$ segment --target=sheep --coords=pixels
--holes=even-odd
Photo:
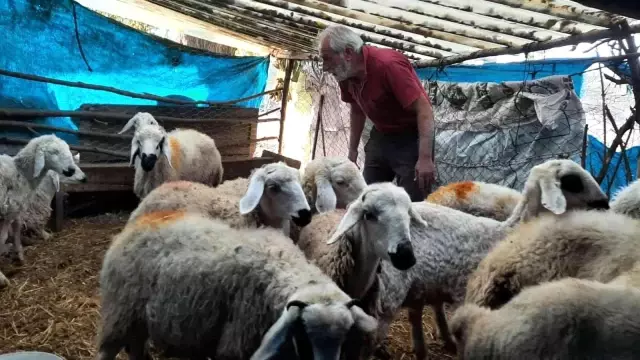
[[[148,194],[131,214],[128,221],[133,221],[140,216],[151,211],[164,210],[186,209],[203,213],[215,218],[220,218],[235,228],[268,226],[281,229],[288,237],[290,228],[290,221],[301,227],[306,226],[311,219],[310,207],[307,202],[300,183],[300,176],[298,171],[282,162],[266,164],[259,168],[253,170],[249,178],[239,178],[232,180],[227,180],[215,188],[198,183],[185,181],[166,182]]]
[[[576,208],[572,203],[582,206],[584,199],[592,198],[594,203],[588,205],[593,208],[608,208],[608,200],[591,174],[574,161],[566,159],[552,159],[532,167],[528,180],[521,193],[504,186],[476,181],[470,181],[454,183],[441,187],[427,197],[426,201],[450,207],[473,215],[487,217],[501,221],[505,221],[513,212],[522,213],[521,222],[536,216],[538,210],[555,212],[552,208],[561,209],[565,206]],[[554,198],[568,203],[549,204],[542,209],[538,201],[549,202],[549,196],[554,195],[552,191],[543,192],[541,197],[541,190],[543,186],[550,190],[555,187],[556,191],[566,189],[565,196]],[[517,206],[525,205],[524,198],[534,199],[537,201],[529,204],[523,209],[516,209]],[[563,181],[559,189],[554,183],[558,181]]]
[[[154,117],[150,113],[144,112],[138,112],[127,122],[123,128],[118,134],[122,134],[129,130],[129,129],[133,127],[135,129],[142,127],[146,125],[156,126],[160,126]]]
[[[640,182],[636,180],[620,190],[616,192],[610,204],[611,211],[632,217],[636,219],[640,219]]]
[[[56,172],[49,170],[45,179],[43,180],[30,201],[23,217],[23,234],[28,236],[21,242],[25,245],[31,245],[36,239],[47,240],[51,237],[51,234],[45,230],[47,222],[48,222],[52,211],[51,204],[53,198],[60,187],[60,182],[71,184],[79,183],[83,180],[77,176],[81,173],[74,174],[74,176],[60,178]],[[73,158],[75,163],[79,165],[79,152]],[[29,240],[29,235],[33,236],[33,240]]]
[[[367,185],[362,174],[355,164],[346,158],[342,157],[321,157],[313,160],[307,164],[302,177],[303,190],[311,207],[312,213],[321,213],[338,208],[343,209],[356,198]]]
[[[640,251],[637,245],[640,241],[640,220],[610,211],[594,211],[577,210],[558,216],[543,214],[527,223],[520,224],[503,240],[492,249],[469,278],[466,291],[465,301],[494,309],[503,305],[525,288],[546,281],[567,277],[573,277],[608,282],[637,269],[640,261]],[[634,285],[640,286],[640,282]]]
[[[440,187],[426,197],[426,201],[456,209],[477,216],[488,217],[500,221],[504,221],[512,214],[515,207],[522,198],[522,193],[508,187],[495,184],[478,181],[463,181],[448,184]]]
[[[126,226],[113,240],[105,255],[100,275],[101,314],[103,321],[99,335],[97,360],[113,360],[124,346],[131,359],[148,358],[146,341],[150,340],[165,356],[175,357],[265,360],[275,358],[336,359],[347,336],[356,338],[375,330],[376,320],[365,312],[317,267],[308,262],[300,250],[277,229],[235,229],[223,222],[195,212],[163,210],[145,214]]]
[[[533,167],[524,187],[524,196],[508,220],[501,222],[485,217],[478,217],[447,207],[426,202],[416,202],[411,205],[427,225],[417,222],[411,225],[411,240],[417,263],[405,272],[386,262],[381,262],[380,282],[381,286],[381,312],[375,315],[379,321],[377,340],[383,339],[392,320],[401,307],[407,307],[412,328],[414,350],[418,359],[422,359],[427,355],[422,326],[422,309],[427,304],[433,306],[438,327],[447,348],[453,350],[455,345],[449,333],[443,303],[460,304],[464,299],[466,282],[468,277],[495,243],[506,236],[519,221],[526,222],[543,213],[561,214],[569,210],[584,208],[600,208],[608,206],[607,198],[590,174],[581,168],[566,164],[569,160],[552,160]],[[362,206],[350,206],[330,241],[334,241],[339,237],[346,238],[346,234],[358,221],[373,221],[367,219],[369,212],[364,210],[372,205]],[[370,201],[366,197],[362,202]]]
[[[223,169],[221,155],[213,139],[205,134],[192,129],[185,129],[177,128],[167,133],[162,126],[150,124],[141,124],[139,120],[131,144],[130,166],[135,167],[134,190],[139,199],[143,199],[150,191],[165,182],[176,180],[187,180],[201,183],[215,187],[223,181]],[[129,126],[128,122],[123,131]]]
[[[467,360],[482,359],[578,359],[635,359],[640,351],[640,290],[632,287],[611,285],[593,281],[570,278],[545,283],[526,289],[498,310],[490,310],[474,304],[466,304],[457,309],[450,321],[451,332],[455,335],[459,350],[459,358]]]
[[[21,239],[21,231],[24,213],[32,197],[50,169],[51,170],[66,177],[73,177],[82,182],[86,182],[86,176],[75,162],[68,144],[53,134],[37,136],[32,139],[13,157],[6,154],[0,154],[0,246],[4,248],[5,243],[9,236],[9,231],[12,230],[13,245],[20,263],[24,263],[24,257]],[[0,271],[0,288],[8,286],[9,281]]]
[[[422,218],[413,210],[409,196],[402,188],[390,183],[375,183],[366,187],[361,194],[350,206],[362,207],[366,205],[370,220],[375,216],[378,220],[358,222],[339,238],[334,238],[335,245],[325,243],[331,234],[341,222],[347,211],[343,209],[336,209],[313,216],[310,224],[302,228],[297,245],[311,262],[320,268],[344,291],[350,296],[362,300],[364,310],[374,314],[379,304],[378,292],[380,288],[377,275],[381,261],[390,261],[397,269],[406,270],[413,266],[416,262],[411,243],[409,228],[412,222],[421,222]],[[359,343],[344,351],[359,351]],[[353,354],[349,358],[358,356]]]

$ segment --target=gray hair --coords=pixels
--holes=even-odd
[[[347,47],[352,48],[356,53],[360,53],[364,43],[361,37],[355,32],[348,27],[341,25],[331,25],[320,32],[318,36],[318,48],[320,48],[324,38],[328,36],[329,43],[329,47],[334,51],[338,53],[343,53]]]

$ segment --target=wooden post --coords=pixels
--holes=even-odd
[[[322,114],[324,102],[324,94],[322,94],[320,98],[317,116],[316,130],[315,131],[313,145],[312,152],[311,156],[312,160],[315,159],[315,155],[317,146],[318,136],[320,129],[320,128],[322,121]]]
[[[583,143],[581,151],[581,167],[585,169],[586,169],[586,157],[588,141],[588,124],[585,124],[584,128],[583,137]]]
[[[278,154],[282,154],[283,140],[283,135],[286,116],[286,112],[287,108],[289,89],[294,62],[296,60],[287,60],[287,66],[285,71],[285,75],[283,89],[281,111],[280,127],[278,139],[279,139],[278,150]]]

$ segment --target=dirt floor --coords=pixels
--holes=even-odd
[[[70,360],[91,359],[95,354],[95,339],[100,321],[98,287],[98,276],[104,254],[112,236],[120,230],[129,213],[118,213],[66,220],[63,230],[47,242],[25,247],[25,265],[21,267],[9,263],[8,259],[0,258],[0,268],[11,280],[11,286],[0,291],[0,354],[22,350],[34,350],[51,352]],[[388,342],[388,348],[393,359],[412,360],[410,329],[404,312],[391,327]],[[429,359],[453,359],[454,355],[445,353],[437,336],[431,311],[426,308],[423,322],[426,339],[429,345]],[[126,359],[126,355],[120,354],[119,359]]]

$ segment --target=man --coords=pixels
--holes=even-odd
[[[416,73],[411,64],[403,54],[391,49],[383,49],[365,45],[359,35],[346,26],[329,26],[321,32],[318,37],[320,55],[323,60],[323,70],[332,73],[340,85],[342,100],[351,104],[350,127],[349,159],[356,163],[360,139],[367,115],[373,124],[369,140],[365,145],[365,162],[363,175],[367,183],[392,181],[397,175],[397,183],[407,191],[413,201],[423,201],[435,180],[435,168],[432,155],[434,136],[434,121],[430,100]]]

